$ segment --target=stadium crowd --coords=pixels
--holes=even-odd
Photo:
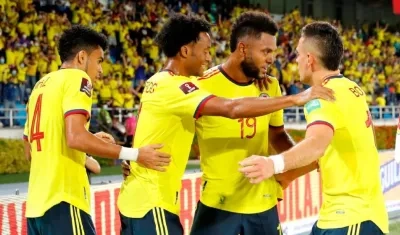
[[[2,108],[14,108],[26,102],[32,88],[38,79],[45,74],[57,70],[61,63],[56,51],[57,41],[61,32],[73,24],[89,25],[107,35],[110,47],[103,64],[104,76],[94,84],[93,107],[133,108],[139,102],[144,83],[152,75],[161,68],[166,58],[159,50],[152,38],[172,12],[178,12],[186,14],[196,14],[214,23],[211,33],[214,40],[211,50],[213,61],[211,66],[221,63],[229,53],[229,29],[234,19],[241,13],[251,8],[266,11],[257,6],[245,7],[241,6],[219,5],[212,3],[202,5],[197,1],[156,1],[152,0],[132,1],[114,1],[110,6],[104,6],[97,0],[54,0],[55,5],[43,5],[43,1],[34,1],[30,0],[18,1],[0,0],[0,104],[4,104]],[[366,93],[370,104],[381,106],[400,104],[400,39],[399,30],[380,23],[364,24],[359,28],[342,26],[340,22],[335,20],[331,22],[342,32],[345,49],[345,54],[341,68],[342,73],[347,77],[359,83]],[[306,89],[298,80],[297,65],[295,61],[296,53],[294,49],[300,36],[299,32],[302,26],[314,20],[308,17],[303,17],[297,8],[279,19],[278,46],[275,64],[270,70],[270,75],[279,78],[283,94],[294,94]]]

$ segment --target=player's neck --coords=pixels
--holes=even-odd
[[[315,72],[314,72],[312,76],[311,83],[313,83],[309,85],[322,85],[326,79],[330,77],[339,75],[340,74],[340,70],[334,70],[336,71],[328,70],[320,70]]]
[[[235,60],[231,55],[227,60],[226,62],[225,62],[221,65],[223,70],[229,75],[230,75],[231,79],[238,83],[249,83],[252,79],[253,78],[249,78],[244,74],[239,61]]]
[[[168,59],[164,67],[163,66],[163,70],[167,70],[171,72],[176,75],[184,76],[188,77],[192,75],[188,73],[183,65],[179,60],[174,58],[169,58],[171,59]]]
[[[65,61],[60,67],[60,69],[79,69],[79,65],[78,67],[77,64],[73,61]]]

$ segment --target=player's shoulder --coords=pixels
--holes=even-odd
[[[221,71],[220,66],[222,65],[217,65],[205,71],[201,77],[198,77],[196,78],[197,82],[201,84],[202,83],[215,82],[215,78],[224,77],[224,76]]]
[[[268,77],[271,82],[270,83],[271,88],[278,88],[280,87],[279,82],[279,81],[276,77],[270,76]]]
[[[335,110],[336,105],[335,102],[329,101],[327,101],[323,99],[315,99],[310,101],[304,105],[304,109],[307,114],[311,114],[310,113],[318,110],[322,111],[327,110]]]
[[[145,90],[154,91],[158,91],[153,94],[166,95],[175,95],[179,94],[183,92],[184,94],[191,93],[199,88],[193,83],[191,78],[184,76],[178,75],[168,71],[160,71],[149,78],[146,82],[145,86]],[[152,93],[154,92],[149,92]]]
[[[88,75],[85,71],[78,69],[62,69],[55,71],[47,75],[49,76],[53,75],[56,76],[68,78],[75,79],[73,78],[79,79],[83,78],[90,79]]]
[[[270,81],[268,84],[268,89],[262,88],[261,92],[267,94],[267,96],[273,96],[277,95],[278,92],[277,92],[280,87],[279,80],[277,78],[270,76],[268,77]],[[257,89],[259,89],[258,86]]]
[[[342,75],[336,75],[338,76],[333,76],[327,79],[325,79],[322,85],[325,87],[333,89],[339,89],[343,87],[345,87],[353,85],[357,86],[357,84],[349,79]]]

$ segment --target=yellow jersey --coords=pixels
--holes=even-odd
[[[271,114],[254,118],[231,119],[214,116],[202,116],[196,122],[196,134],[199,143],[203,185],[200,201],[207,206],[231,212],[246,214],[260,213],[276,206],[278,198],[282,193],[281,187],[273,177],[258,184],[252,184],[238,170],[240,161],[252,155],[268,156],[268,134],[270,126],[277,127],[283,126],[283,109]],[[226,98],[255,97],[280,97],[281,93],[278,80],[274,79],[268,90],[261,90],[251,82],[245,84],[236,82],[225,73],[220,65],[207,71],[203,77],[198,79],[196,83],[201,88],[217,96]]]
[[[31,163],[28,192],[26,212],[26,217],[31,218],[43,216],[44,213],[53,206],[61,202],[66,202],[90,214],[90,189],[85,167],[85,163],[86,157],[85,153],[72,149],[68,147],[65,135],[65,125],[64,118],[69,115],[74,114],[82,114],[86,116],[88,121],[90,117],[92,102],[92,91],[91,80],[85,72],[75,69],[63,69],[50,73],[37,82],[30,96],[27,107],[27,119],[24,131],[24,139],[30,143],[31,149]],[[88,129],[89,121],[85,127]]]
[[[118,200],[118,207],[120,211],[124,216],[132,218],[141,218],[154,207],[160,207],[170,212],[178,215],[180,210],[179,194],[181,187],[181,180],[185,171],[195,131],[195,118],[199,115],[204,104],[213,96],[199,88],[187,77],[175,75],[167,71],[162,71],[152,76],[146,83],[141,100],[141,104],[133,147],[138,148],[151,144],[163,143],[164,147],[160,150],[171,155],[171,161],[166,172],[161,172],[141,167],[136,162],[131,162],[131,173],[123,183]]]
[[[319,165],[322,178],[323,196],[323,201],[317,225],[321,229],[345,227],[370,220],[376,224],[384,233],[388,233],[388,218],[381,186],[379,154],[376,147],[372,120],[364,91],[355,83],[341,75],[332,77],[324,82],[324,86],[331,89],[335,92],[336,102],[329,102],[318,99],[308,102],[305,106],[304,111],[308,126],[316,124],[326,124],[334,130],[334,136],[323,157],[319,158]]]

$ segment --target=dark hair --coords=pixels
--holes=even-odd
[[[106,50],[108,46],[108,42],[106,37],[102,34],[97,32],[91,28],[80,25],[75,25],[70,28],[64,31],[59,40],[58,46],[58,50],[61,61],[64,62],[74,58],[79,51],[84,50],[89,53],[90,53],[99,46],[104,50]]]
[[[305,40],[310,39],[314,40],[312,42],[317,48],[321,62],[324,67],[329,70],[337,70],[343,56],[344,50],[343,43],[338,31],[335,27],[330,24],[326,22],[313,22],[303,27],[302,32],[302,36]]]
[[[243,37],[248,36],[254,37],[256,38],[260,38],[262,33],[266,33],[274,36],[278,32],[278,27],[271,17],[266,14],[262,12],[253,11],[249,11],[240,15],[232,27],[232,31],[230,39],[230,49],[233,53],[236,49],[238,41]]]
[[[200,18],[192,16],[188,16],[180,14],[175,14],[164,24],[160,32],[155,36],[155,41],[168,58],[176,56],[182,46],[186,45],[192,42],[197,42],[199,39],[199,34],[202,32],[209,32],[211,27],[210,23]]]

